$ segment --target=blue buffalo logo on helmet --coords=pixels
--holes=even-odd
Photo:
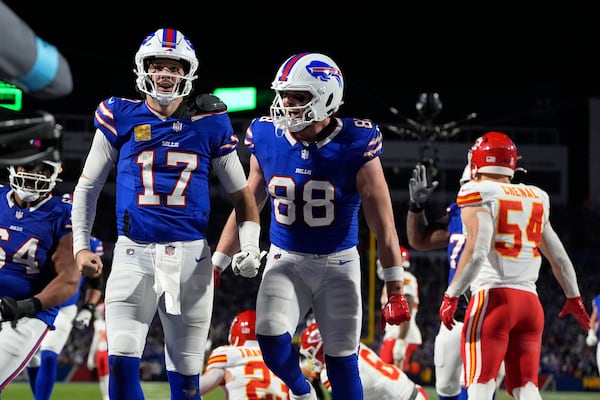
[[[307,71],[314,77],[322,81],[327,82],[333,77],[338,81],[339,86],[343,85],[342,84],[342,76],[341,71],[337,68],[326,63],[318,60],[314,60],[306,66]]]

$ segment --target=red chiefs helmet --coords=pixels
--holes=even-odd
[[[311,361],[315,369],[320,371],[323,367],[325,362],[324,360],[323,341],[320,332],[316,323],[310,323],[303,331],[301,335],[301,340],[299,352],[305,357]]]
[[[403,259],[402,263],[402,267],[405,269],[411,268],[410,267],[410,256],[409,252],[407,248],[401,245],[400,246],[400,251]]]
[[[471,172],[471,178],[475,178],[476,174],[481,173],[487,173],[503,175],[512,178],[515,170],[517,161],[520,157],[518,156],[516,146],[510,138],[504,133],[491,131],[486,133],[475,141],[470,150],[468,155]]]
[[[228,338],[229,345],[240,346],[244,345],[246,341],[252,340],[256,340],[255,328],[256,322],[256,312],[253,310],[245,310],[238,314],[233,320],[230,327]]]

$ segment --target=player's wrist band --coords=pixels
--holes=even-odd
[[[383,274],[384,280],[385,282],[396,281],[403,281],[404,275],[404,268],[400,266],[393,266],[391,267],[383,268]]]
[[[212,256],[212,263],[213,265],[218,267],[222,271],[226,269],[229,265],[231,262],[231,256],[230,258],[227,254],[220,252],[215,252]]]
[[[423,207],[419,204],[411,201],[409,203],[409,211],[415,213],[419,213],[423,211]]]

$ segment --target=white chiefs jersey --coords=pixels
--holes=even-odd
[[[225,389],[229,399],[236,400],[246,399],[251,400],[265,399],[278,400],[289,400],[289,390],[286,384],[268,369],[262,358],[262,354],[257,341],[246,341],[243,346],[235,346],[225,345],[217,348],[211,352],[206,369],[219,368],[225,370]]]
[[[422,399],[423,397],[418,393],[416,385],[401,369],[395,366],[384,362],[372,349],[361,343],[359,347],[359,355],[358,359],[359,371],[362,383],[365,400],[403,400]],[[331,392],[331,387],[325,367],[320,371],[320,378],[323,385]]]
[[[512,288],[536,292],[536,283],[541,265],[541,255],[539,248],[543,229],[549,220],[550,207],[548,194],[543,190],[535,186],[522,184],[509,184],[484,180],[485,181],[471,181],[462,186],[457,197],[457,203],[461,208],[471,206],[482,206],[489,210],[492,216],[494,229],[490,251],[487,258],[490,263],[484,263],[480,271],[471,284],[471,292],[497,287]]]
[[[413,307],[411,310],[411,318],[409,322],[409,329],[405,339],[406,343],[422,344],[422,337],[421,332],[416,322],[416,318],[419,305],[419,291],[417,278],[410,272],[405,270],[403,275],[404,293],[406,295],[410,295],[415,299]],[[393,325],[386,323],[384,335],[383,339],[392,338],[398,338],[400,329],[400,325]],[[384,284],[380,300],[383,307],[387,302],[387,292]]]

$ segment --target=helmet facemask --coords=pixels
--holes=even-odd
[[[304,91],[308,92],[312,95],[312,99],[304,105],[300,106],[286,107],[284,104],[282,93],[292,90],[281,91],[277,91],[271,107],[271,116],[276,127],[283,130],[288,130],[291,132],[298,132],[310,125],[316,122],[321,121],[334,113],[338,109],[329,109],[325,112],[321,111],[328,108],[323,105],[324,100],[310,88],[306,88],[306,90],[298,90],[294,87],[293,91]],[[331,103],[331,95],[328,102]]]
[[[148,65],[143,73],[138,73],[138,84],[138,88],[144,93],[149,95],[158,101],[162,105],[168,105],[177,98],[186,96],[191,92],[192,86],[192,82],[195,77],[191,78],[187,74],[182,76],[176,73],[166,72],[162,69],[158,72],[148,72],[148,68],[152,63],[152,61],[148,62],[144,62]],[[172,84],[170,91],[160,90],[161,82],[164,79],[168,84]],[[189,70],[189,69],[184,66],[184,70]]]
[[[9,166],[9,179],[11,187],[22,201],[29,203],[36,201],[47,196],[54,188],[57,182],[62,181],[57,177],[61,170],[61,163],[47,160],[33,165],[16,166]]]

